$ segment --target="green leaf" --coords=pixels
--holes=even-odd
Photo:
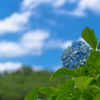
[[[56,100],[61,100],[68,95],[69,95],[77,91],[76,88],[75,90],[67,91],[63,92],[57,96]]]
[[[28,94],[27,95],[24,100],[37,100],[38,96],[38,91],[39,87],[38,87],[33,90]]]
[[[67,79],[64,83],[65,84],[62,84],[59,88],[55,89],[57,90],[55,91],[51,94],[52,96],[59,95],[64,92],[66,91],[70,91],[74,89],[75,84],[74,83],[74,79],[73,81],[71,77]]]
[[[84,87],[86,91],[87,89],[90,84],[94,79],[95,78],[91,77],[89,78],[83,82],[83,85]]]
[[[94,71],[95,70],[94,66],[90,64],[90,65],[87,69],[87,71]]]
[[[81,76],[83,68],[83,66],[79,66],[78,71],[77,69],[77,73],[80,77]]]
[[[98,41],[95,35],[94,30],[89,28],[90,27],[85,27],[83,31],[82,32],[81,37],[92,47],[95,51],[97,44]]]
[[[83,75],[88,76],[94,77],[95,75],[96,70],[92,70],[88,71]]]
[[[53,78],[60,76],[68,76],[77,77],[78,75],[72,70],[68,68],[61,68],[57,70],[53,75],[54,76],[51,76],[50,80]]]
[[[99,51],[100,47],[100,41],[97,48]]]
[[[75,98],[78,98],[74,100],[76,100],[79,99],[82,94],[78,88],[75,88],[77,91],[73,93]]]
[[[60,88],[60,89],[65,90],[73,90],[75,84],[74,83],[74,78],[72,81],[72,78],[68,78]]]
[[[82,75],[83,76],[86,70],[88,65],[89,65],[90,60],[90,56],[88,56],[88,59],[85,64],[82,70],[81,76]]]
[[[85,99],[88,100],[92,100],[93,98],[93,93],[90,91],[85,91],[85,93],[81,96]]]
[[[100,75],[99,73],[96,77],[96,80],[99,87],[100,87]]]
[[[63,90],[58,90],[54,91],[51,95],[51,96],[55,96],[62,93],[63,92],[65,91]]]
[[[78,69],[77,67],[74,67],[73,70],[76,74]]]
[[[53,87],[41,87],[40,89],[39,87],[39,92],[40,92],[47,95],[51,95],[55,90],[55,88]]]
[[[85,100],[87,99],[83,99],[81,96],[79,100]]]
[[[99,92],[94,96],[93,100],[100,100],[100,92]]]
[[[62,85],[62,83],[60,81],[57,85],[56,89],[59,89]]]
[[[51,100],[51,98],[49,98],[46,100]]]
[[[90,57],[90,63],[94,65],[95,65],[96,68],[99,64],[100,66],[100,51],[93,51],[89,53],[91,54]]]
[[[51,96],[51,100],[56,100],[57,96],[53,96],[52,98]]]
[[[76,99],[70,96],[67,96],[62,99],[63,100],[76,100]]]
[[[100,67],[100,65],[99,65],[96,70],[95,73],[98,74]]]
[[[92,89],[96,89],[100,90],[100,88],[96,85],[91,85],[88,87],[88,91]]]
[[[75,85],[79,88],[82,93],[86,92],[84,91],[87,90],[88,87],[93,80],[93,78],[89,76],[84,76],[80,77],[76,77],[74,80]]]

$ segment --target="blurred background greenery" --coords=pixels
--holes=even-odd
[[[25,96],[32,90],[37,87],[41,87],[50,86],[56,87],[59,82],[63,83],[66,79],[66,77],[59,77],[55,78],[50,81],[49,80],[50,77],[52,76],[54,72],[52,72],[45,70],[41,71],[37,71],[37,72],[33,70],[28,66],[23,66],[21,69],[11,73],[5,72],[1,74],[0,75],[0,100],[24,100]],[[45,99],[49,98],[47,97],[49,96],[39,93],[38,94],[38,98]]]

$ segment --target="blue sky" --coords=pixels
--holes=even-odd
[[[0,72],[9,71],[14,71],[22,67],[22,65],[27,65],[31,66],[34,70],[43,70],[45,69],[54,71],[62,67],[60,57],[64,50],[66,48],[71,45],[72,42],[81,40],[84,41],[81,37],[81,34],[84,28],[88,26],[94,30],[97,38],[99,38],[98,41],[100,41],[100,32],[100,1],[98,0],[1,0],[0,3]]]

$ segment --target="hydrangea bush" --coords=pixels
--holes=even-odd
[[[100,41],[98,44],[98,40],[95,35],[94,30],[89,28],[90,27],[85,27],[85,29],[83,30],[81,35],[84,40],[91,46],[92,50],[91,51],[89,46],[85,46],[87,45],[85,43],[81,41],[77,42],[73,42],[71,47],[67,48],[64,52],[61,57],[62,63],[64,67],[59,69],[51,76],[50,80],[53,78],[61,76],[69,76],[63,84],[58,84],[56,88],[52,87],[38,87],[33,90],[26,96],[24,100],[37,100],[38,96],[38,92],[45,94],[50,96],[51,97],[47,99],[50,100],[100,100],[100,50],[99,52],[100,46]],[[97,52],[96,50],[96,46],[98,50]],[[90,54],[89,53],[90,50]]]
[[[64,67],[72,69],[75,67],[79,67],[80,65],[83,66],[84,66],[85,62],[86,62],[88,57],[90,54],[90,46],[86,45],[86,43],[82,41],[75,41],[77,42],[73,42],[72,45],[73,46],[70,46],[66,49],[64,51],[62,55],[61,54],[61,58],[63,66]]]

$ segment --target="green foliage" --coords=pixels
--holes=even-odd
[[[97,48],[99,51],[100,47],[100,41]]]
[[[62,77],[55,77],[57,78],[50,80],[52,81],[48,81],[48,79],[52,76],[54,72],[50,72],[46,70],[42,71],[37,71],[37,72],[33,70],[28,66],[26,67],[27,66],[23,66],[21,69],[15,72],[10,73],[6,72],[5,72],[1,74],[0,75],[0,100],[24,100],[25,96],[31,91],[37,87],[44,87],[44,86],[48,87],[52,86],[53,88],[55,87],[56,89],[57,83],[61,82],[64,83],[64,81],[68,78]],[[38,98],[45,99],[47,99],[49,96],[42,93],[38,92]],[[40,91],[40,88],[39,89]],[[32,93],[33,95],[33,92]]]
[[[38,96],[38,94],[37,96],[38,90],[40,88],[37,88],[33,90],[26,96],[25,100],[37,100]]]
[[[85,92],[85,89],[86,91],[88,87],[91,82],[92,82],[93,78],[93,77],[86,76],[82,76],[80,77],[76,77],[74,80],[75,85],[77,86],[79,90],[83,93]]]
[[[90,51],[90,56],[88,56],[88,58],[84,66],[79,66],[79,68],[77,68],[77,67],[72,70],[67,68],[63,68],[59,69],[51,76],[50,80],[56,77],[61,76],[68,76],[67,80],[62,84],[57,84],[59,85],[55,88],[51,87],[42,87],[38,88],[41,90],[39,92],[49,95],[50,95],[49,99],[47,100],[99,100],[100,98],[100,51],[97,51],[96,50],[96,46],[98,49],[99,50],[100,48],[100,43],[99,41],[98,47],[97,47],[97,43],[98,41],[95,35],[94,30],[89,28],[90,27],[85,27],[84,30],[83,30],[81,35],[84,40],[90,45],[93,50]],[[26,99],[26,97],[25,96],[25,100],[30,100],[28,99],[30,98]],[[34,93],[33,95],[35,95]]]
[[[41,87],[40,89],[39,87],[39,92],[43,93],[47,95],[51,95],[55,90],[55,88],[51,87]]]
[[[89,28],[90,27],[85,27],[81,35],[82,38],[95,50],[97,45],[98,40],[97,39],[95,35],[94,30]]]
[[[72,70],[68,68],[60,68],[62,69],[58,69],[53,75],[50,79],[55,78],[53,77],[64,76],[68,76],[77,77],[78,75]]]
[[[98,92],[93,99],[94,100],[99,100],[100,96],[100,92]]]

